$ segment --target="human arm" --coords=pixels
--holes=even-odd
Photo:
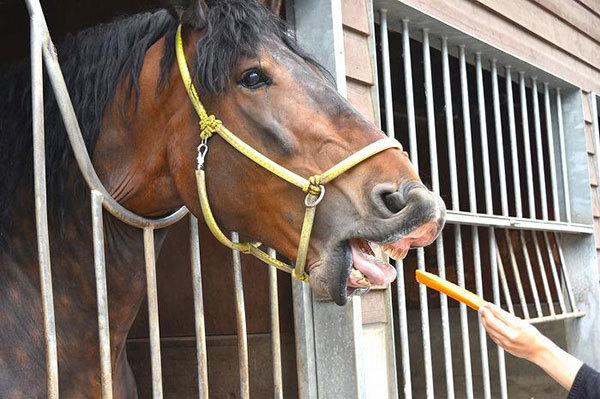
[[[582,366],[582,362],[563,350],[542,334],[532,325],[521,319],[516,317],[496,306],[487,303],[480,311],[482,323],[491,339],[497,344],[513,355],[530,361],[536,364],[567,390],[571,390],[574,381]]]

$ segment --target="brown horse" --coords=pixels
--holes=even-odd
[[[125,207],[148,218],[162,216],[185,204],[195,216],[201,217],[194,173],[199,138],[198,120],[183,85],[174,58],[174,38],[178,24],[182,22],[185,52],[203,103],[246,143],[303,177],[319,173],[385,135],[362,117],[337,93],[320,66],[298,47],[286,26],[272,12],[251,0],[220,0],[209,4],[199,0],[177,2],[170,13],[164,11],[135,15],[70,36],[59,49],[63,71],[97,172],[110,193]],[[327,194],[318,209],[308,252],[307,268],[315,291],[343,306],[353,293],[393,281],[395,269],[373,257],[369,243],[381,243],[394,257],[403,258],[410,247],[431,244],[444,224],[444,202],[424,187],[405,152],[386,150],[355,167],[328,185]],[[45,362],[31,176],[31,116],[28,62],[5,69],[0,78],[0,276],[0,398],[45,397]],[[46,120],[51,248],[59,361],[60,389],[63,397],[98,397],[100,385],[95,286],[91,240],[89,197],[73,159],[50,87],[46,88]],[[304,209],[304,193],[253,163],[218,137],[212,137],[206,164],[208,194],[219,225],[269,245],[290,259],[295,259]],[[106,214],[104,218],[114,387],[115,397],[136,397],[136,386],[124,350],[127,335],[145,293],[144,262],[141,232]],[[167,232],[155,233],[158,248]]]

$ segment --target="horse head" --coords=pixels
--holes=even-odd
[[[303,177],[318,175],[367,146],[386,137],[384,133],[355,110],[338,92],[323,69],[298,47],[293,36],[283,22],[265,7],[253,1],[225,0],[207,3],[203,0],[177,1],[172,9],[182,26],[183,50],[201,101],[209,114],[213,115],[241,140],[276,163]],[[444,225],[445,207],[441,199],[423,185],[406,152],[396,148],[390,148],[369,157],[325,185],[326,193],[317,209],[307,254],[306,268],[314,291],[342,305],[354,294],[375,286],[385,286],[395,279],[396,271],[393,267],[375,257],[372,244],[378,245],[394,259],[403,259],[410,248],[428,245],[435,239]],[[204,163],[208,199],[217,223],[225,229],[239,232],[244,237],[276,249],[278,253],[290,259],[296,259],[305,212],[305,192],[245,156],[216,134],[207,141],[208,149]],[[200,141],[198,119],[176,67],[172,73],[169,98],[161,111],[166,115],[165,143],[166,153],[164,157],[175,192],[165,197],[180,199],[199,220],[203,217],[194,175]]]

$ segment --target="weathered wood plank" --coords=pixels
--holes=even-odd
[[[586,147],[588,154],[592,155],[596,153],[595,146],[595,141],[593,135],[593,131],[592,126],[590,123],[586,123],[585,129],[586,135]]]
[[[575,2],[581,4],[585,6],[590,10],[594,12],[596,15],[600,16],[600,2],[597,1],[599,0],[575,0]]]
[[[370,34],[369,24],[367,17],[367,9],[365,0],[344,0],[342,3],[342,19],[343,25],[366,35]]]
[[[586,35],[600,42],[600,29],[598,29],[598,24],[600,21],[600,16],[590,10],[581,4],[574,1],[566,3],[562,0],[530,0],[549,12],[562,19],[571,26]]]
[[[368,45],[368,38],[352,30],[344,29],[344,46],[346,69],[346,76],[372,86],[374,84],[373,75],[373,68]]]
[[[349,102],[365,117],[372,122],[374,122],[375,111],[373,106],[371,86],[349,79],[347,81],[347,97]]]
[[[579,31],[575,30],[562,20],[543,10],[528,0],[514,0],[509,2],[490,0],[476,0],[476,2],[486,7],[547,42],[562,49],[567,52],[593,67],[597,68],[600,64],[600,47],[597,42]]]

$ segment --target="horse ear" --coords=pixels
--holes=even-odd
[[[207,22],[207,15],[208,7],[205,0],[161,0],[168,10],[181,24],[190,26],[196,29],[201,29],[205,27]]]
[[[281,12],[282,2],[282,0],[260,0],[260,4],[261,3],[275,14],[279,16]]]

